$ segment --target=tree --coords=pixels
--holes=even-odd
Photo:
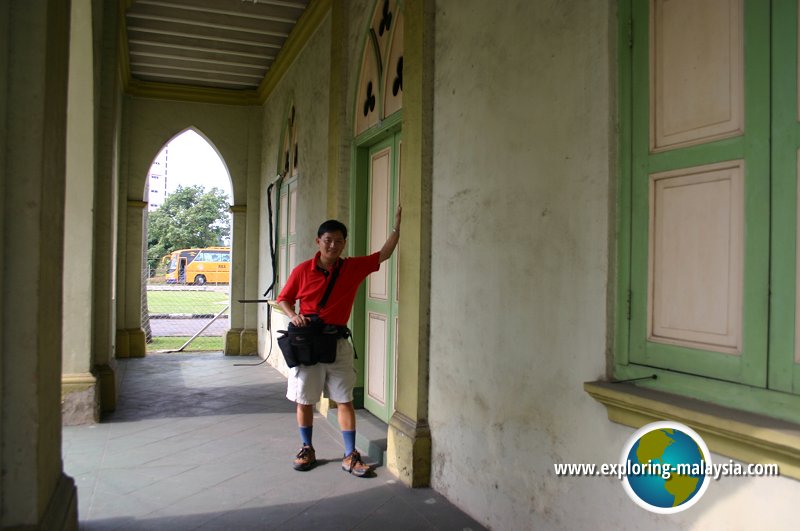
[[[230,221],[228,213],[228,199],[224,192],[216,187],[207,192],[201,185],[186,187],[179,186],[172,194],[167,196],[163,204],[148,216],[148,247],[147,258],[151,269],[155,269],[162,257],[178,249],[189,248],[199,248],[222,245],[225,238],[230,235]]]

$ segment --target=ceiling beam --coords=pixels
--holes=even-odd
[[[203,6],[194,1],[188,0],[192,3],[180,3],[173,1],[151,0],[137,0],[137,4],[146,5],[150,5],[159,7],[214,14],[217,15],[242,17],[252,19],[284,23],[295,24],[305,8],[305,4],[295,8],[297,11],[296,16],[288,16],[289,13],[283,16],[277,16],[273,14],[265,14],[268,12],[257,13],[215,8]]]
[[[128,24],[128,33],[151,33],[159,36],[176,37],[187,39],[205,40],[217,43],[226,43],[243,45],[255,47],[271,48],[280,50],[282,42],[268,42],[252,40],[237,39],[228,37],[208,36],[195,33],[190,33],[139,25],[132,25]]]
[[[194,56],[190,57],[165,53],[151,52],[131,50],[130,55],[132,58],[141,56],[158,58],[171,59],[182,61],[194,61],[203,63],[227,65],[253,69],[262,71],[266,69],[264,65],[259,64],[245,63],[215,59],[202,58]]]
[[[225,49],[217,47],[206,47],[172,43],[166,43],[152,40],[138,39],[132,38],[127,42],[139,45],[157,47],[170,49],[194,51],[232,56],[251,58],[262,60],[265,59],[274,60],[274,56],[269,56],[262,54],[247,52]]]
[[[164,70],[168,71],[177,70],[189,72],[195,72],[215,74],[222,73],[227,75],[259,80],[264,76],[257,74],[250,74],[241,72],[227,71],[222,72],[218,70],[206,69],[195,67],[190,67],[162,64],[149,63],[145,61],[137,61],[131,63],[131,70],[137,72],[149,72],[155,70]]]
[[[258,89],[259,100],[264,103],[294,61],[331,10],[332,0],[311,0],[310,4],[301,17],[264,78]]]
[[[215,19],[192,21],[180,17],[156,15],[142,17],[130,16],[140,2],[132,0],[118,0],[120,26],[120,72],[126,93],[133,96],[185,101],[249,106],[263,104],[330,11],[333,0],[312,0],[308,3],[276,0],[239,0],[244,8],[279,6],[304,10],[291,30],[266,35],[262,24],[258,30],[250,26],[243,28],[230,24],[214,24]],[[179,54],[145,52],[132,54],[128,47],[128,22],[137,32],[166,33],[174,36],[250,45],[255,41],[262,47],[281,49],[271,66],[261,68],[266,72],[257,90],[249,89],[241,90],[136,79],[131,76],[132,63],[137,70],[148,69],[149,57],[163,59],[162,67],[178,71],[168,74],[172,79],[205,78],[201,71],[213,69],[215,64],[233,63],[220,74],[255,79],[256,66],[229,61],[218,61],[184,57]],[[189,5],[207,10],[220,8],[219,0],[141,0],[146,10],[170,8],[159,3]],[[145,75],[155,78],[168,78],[154,72]],[[249,74],[241,69],[250,69],[253,73]],[[282,39],[287,38],[281,48]],[[223,15],[218,14],[216,21]]]
[[[284,38],[288,37],[289,33],[285,31],[272,31],[266,30],[262,27],[256,27],[248,28],[240,26],[225,25],[217,23],[193,20],[170,16],[156,15],[128,12],[127,19],[134,19],[158,21],[197,27],[212,28],[216,30],[225,30],[233,32],[237,32],[259,34],[265,34]]]

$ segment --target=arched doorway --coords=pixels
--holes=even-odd
[[[199,351],[222,351],[224,346],[224,336],[230,328],[229,324],[232,262],[230,205],[232,201],[231,179],[224,161],[209,140],[195,129],[189,128],[176,135],[166,143],[152,162],[145,183],[143,196],[148,204],[145,225],[145,244],[142,277],[142,325],[148,352]]]

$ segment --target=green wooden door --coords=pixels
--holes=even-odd
[[[701,1],[634,0],[632,30],[632,129],[630,347],[631,363],[765,387],[768,328],[770,191],[770,4],[759,0]]]
[[[798,156],[800,149],[800,120],[798,80],[798,2],[794,0],[774,0],[772,4],[772,132],[771,261],[770,352],[769,388],[796,394],[800,393],[800,315],[796,309],[800,298],[798,262],[798,178],[800,171]]]
[[[364,402],[365,408],[386,423],[394,412],[395,390],[395,362],[398,321],[397,276],[397,250],[392,257],[381,265],[381,269],[367,277],[364,318],[365,341]],[[398,199],[399,181],[399,152],[401,148],[400,132],[369,148],[367,208],[367,253],[379,251],[392,229]]]

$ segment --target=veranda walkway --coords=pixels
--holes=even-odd
[[[294,472],[289,462],[299,446],[293,405],[284,398],[285,378],[269,366],[241,367],[233,363],[255,363],[259,358],[231,358],[217,353],[152,355],[142,359],[119,360],[119,410],[98,425],[63,428],[63,453],[66,472],[77,481],[81,530],[233,530],[256,529],[305,530],[475,530],[483,528],[431,489],[408,489],[384,468],[378,468],[376,478],[362,479],[350,476],[340,469],[342,442],[339,433],[316,413],[314,442],[320,464],[310,472]]]

